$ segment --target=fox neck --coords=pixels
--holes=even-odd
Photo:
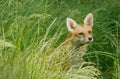
[[[79,48],[87,44],[87,43],[80,42],[78,39],[77,41],[75,36],[72,37],[73,42],[73,46],[76,48]]]
[[[74,39],[76,38],[73,37],[73,46],[75,46],[75,48],[78,48],[86,44],[79,42],[75,40]]]

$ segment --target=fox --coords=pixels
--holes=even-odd
[[[69,70],[72,66],[76,66],[77,68],[80,67],[82,62],[84,62],[84,61],[83,57],[86,51],[87,51],[87,46],[88,48],[89,44],[93,42],[92,30],[93,24],[93,15],[92,13],[88,13],[84,20],[83,24],[79,24],[74,20],[73,19],[68,17],[66,20],[66,24],[68,32],[69,32],[67,36],[63,42],[59,45],[53,55],[53,56],[49,56],[53,58],[49,59],[57,62],[54,62],[56,65],[55,66],[60,64],[59,62],[59,64],[56,64],[58,62],[61,61],[64,63],[61,63],[62,65],[64,67],[61,69],[65,70]],[[55,56],[56,52],[60,53],[56,55],[58,55],[60,56],[56,56],[55,58],[52,57]]]
[[[73,49],[70,56],[71,57],[70,60],[71,60],[69,64],[72,66],[73,65],[78,65],[82,63],[83,61],[84,63],[83,57],[85,53],[87,50],[87,48],[91,42],[93,42],[92,30],[93,24],[93,15],[94,14],[90,13],[85,17],[84,22],[83,24],[79,24],[71,18],[67,18],[66,22],[67,28],[69,32],[68,36],[67,37],[63,43],[63,45],[70,39],[72,40],[70,40],[72,44],[72,49]]]

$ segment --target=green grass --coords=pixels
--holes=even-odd
[[[85,0],[87,1],[81,0],[38,0],[1,0],[0,3],[0,79],[120,79],[120,35],[120,9],[119,11],[120,5],[120,1],[118,0],[97,0],[99,1],[91,0]],[[86,63],[82,63],[82,64],[80,68],[77,70],[74,70],[73,66],[70,70],[66,71],[61,71],[62,67],[61,64],[65,62],[65,56],[64,58],[61,54],[61,50],[63,52],[69,52],[68,48],[67,47],[65,51],[63,46],[59,49],[57,49],[57,47],[65,38],[67,34],[66,22],[65,22],[67,17],[71,17],[79,23],[83,23],[83,21],[84,17],[90,12],[92,12],[94,16],[94,24],[93,31],[94,41],[93,43],[89,45],[88,50],[84,56]],[[60,58],[59,63],[55,64],[58,60],[55,58]],[[54,60],[50,63],[49,61],[50,59]],[[83,67],[82,66],[88,64],[90,65]]]

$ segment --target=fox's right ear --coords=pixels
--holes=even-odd
[[[69,18],[68,17],[66,22],[68,30],[68,31],[73,32],[77,26],[78,25],[73,19]]]

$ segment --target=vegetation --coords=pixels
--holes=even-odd
[[[120,79],[120,24],[120,1],[118,0],[0,0],[0,79]],[[52,61],[52,63],[49,62],[49,60],[55,58],[53,57],[58,57],[59,59],[59,54],[62,49],[62,52],[71,51],[63,48],[65,47],[61,47],[61,49],[56,49],[59,45],[65,38],[68,32],[67,33],[66,22],[66,18],[69,17],[73,18],[75,20],[79,23],[83,23],[83,20],[86,15],[91,12],[92,12],[94,16],[94,26],[93,28],[94,42],[89,45],[88,50],[84,56],[85,61],[87,62],[82,63],[80,68],[78,69],[80,70],[75,70],[71,68],[67,71],[61,71],[61,63],[65,60],[63,56],[60,56],[61,60],[56,64],[53,63],[57,61],[57,60]],[[86,64],[90,64],[86,66],[85,67]],[[50,69],[47,68],[49,67]]]

